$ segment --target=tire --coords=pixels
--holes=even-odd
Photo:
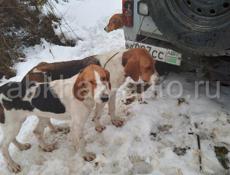
[[[148,4],[150,9],[150,14],[152,17],[158,28],[167,40],[180,49],[186,52],[198,55],[212,56],[225,55],[230,55],[230,0],[209,0],[211,1],[203,0],[148,0]]]

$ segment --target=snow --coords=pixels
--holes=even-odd
[[[17,77],[10,80],[20,81],[23,76],[34,66],[41,62],[53,62],[70,60],[77,59],[81,59],[85,57],[106,52],[113,50],[119,50],[125,47],[124,35],[122,30],[118,30],[113,32],[109,34],[104,31],[104,28],[108,22],[109,18],[115,13],[121,12],[121,0],[96,0],[70,0],[67,2],[60,0],[58,4],[53,1],[48,1],[54,6],[53,10],[58,17],[65,19],[61,21],[61,29],[66,35],[73,38],[77,40],[79,36],[83,40],[78,40],[76,47],[65,47],[51,44],[43,40],[41,44],[24,50],[29,61],[25,63],[20,63],[16,65],[17,71]],[[51,9],[49,5],[44,7],[44,13],[48,13]],[[58,27],[55,32],[59,35],[60,31]]]
[[[120,175],[133,175],[138,174],[161,175],[189,175],[210,174],[221,175],[230,173],[222,168],[215,155],[214,150],[214,146],[225,146],[230,149],[230,94],[229,88],[221,88],[220,98],[211,99],[206,96],[204,85],[200,89],[199,98],[196,98],[195,89],[195,83],[196,77],[192,74],[173,74],[171,73],[162,80],[161,84],[154,89],[150,89],[146,92],[145,97],[147,104],[141,104],[135,102],[127,106],[122,103],[122,93],[119,92],[117,106],[119,116],[123,117],[126,121],[125,125],[121,128],[117,128],[111,124],[110,120],[107,115],[107,108],[103,111],[102,122],[106,127],[106,130],[100,134],[95,131],[93,123],[89,120],[86,125],[85,130],[85,137],[87,141],[87,149],[92,152],[96,153],[97,157],[94,161],[89,163],[84,161],[72,147],[67,135],[60,133],[56,134],[52,133],[47,129],[45,135],[47,142],[57,142],[58,149],[50,153],[45,153],[39,149],[37,141],[32,131],[35,127],[38,119],[34,116],[29,117],[25,122],[17,138],[23,142],[30,142],[33,147],[29,150],[21,152],[11,144],[10,150],[11,154],[16,161],[22,165],[23,171],[18,174],[27,175],[109,175],[113,174]],[[62,30],[70,36],[83,38],[75,47],[66,47],[54,45],[42,40],[42,44],[25,50],[27,57],[27,62],[16,64],[17,76],[10,80],[19,81],[33,66],[42,61],[51,62],[76,59],[81,59],[87,56],[101,53],[112,50],[118,50],[124,47],[124,36],[122,30],[118,30],[108,34],[103,30],[110,16],[115,13],[121,11],[121,0],[69,0],[66,2],[59,0],[58,4],[53,1],[49,1],[56,6],[55,11],[60,17],[64,17],[66,20],[61,22]],[[172,87],[174,93],[178,93],[178,86],[171,86],[174,81],[180,82],[184,88],[180,98],[184,98],[185,103],[178,105],[178,100],[174,95],[168,93],[168,86]],[[11,175],[0,153],[0,175]],[[199,153],[196,134],[200,135],[201,141],[202,167],[204,172],[200,174]],[[174,151],[175,148],[183,148],[187,151],[182,155],[178,156]],[[66,25],[66,22],[70,25],[75,34],[74,35]],[[48,12],[48,7],[44,9],[44,13]],[[155,90],[159,93],[156,97],[154,94]],[[198,128],[194,127],[197,122]]]

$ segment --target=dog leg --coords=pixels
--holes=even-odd
[[[34,131],[34,133],[37,138],[39,142],[39,145],[42,150],[46,152],[52,152],[54,149],[55,151],[56,145],[55,143],[51,144],[49,144],[45,143],[43,136],[44,132],[44,130],[48,125],[49,119],[45,118],[41,118],[43,117],[39,118],[39,121]]]
[[[116,91],[112,91],[114,92],[111,92],[109,103],[109,114],[111,117],[112,124],[116,126],[116,127],[120,127],[123,126],[124,122],[121,118],[115,116],[116,106]]]
[[[55,133],[62,132],[65,134],[68,134],[70,131],[70,127],[68,126],[57,126],[53,124],[52,124],[50,119],[47,119],[48,121],[47,120],[48,126],[51,130],[51,131]]]
[[[93,120],[95,124],[95,130],[100,133],[103,132],[104,129],[105,131],[106,127],[101,124],[100,119],[100,118],[102,114],[103,109],[105,105],[104,103],[102,104],[96,104],[96,108],[95,113],[93,119]]]
[[[77,152],[78,150],[80,154],[84,160],[89,162],[94,160],[96,157],[96,155],[94,153],[90,152],[89,153],[86,149],[86,142],[83,136],[83,132],[80,131],[80,129],[76,130],[78,131],[71,130],[71,139],[74,147]],[[78,133],[79,134],[74,134],[74,133]],[[81,128],[83,127],[78,126]]]
[[[79,126],[81,125],[78,126],[79,130],[76,132],[79,134],[78,141],[79,149],[80,153],[84,160],[89,162],[94,160],[96,158],[96,154],[91,152],[88,152],[86,149],[86,140],[85,140],[83,135],[84,123],[83,125]],[[76,139],[76,136],[75,137]]]
[[[89,152],[85,149],[86,147],[86,142],[83,136],[83,133],[81,137],[80,138],[80,142],[79,140],[80,144],[80,152],[84,160],[88,162],[93,161],[95,158],[96,160],[96,154],[91,152]]]
[[[144,98],[144,94],[142,93],[139,94],[138,92],[137,97],[139,104],[149,104],[144,100],[143,96]]]
[[[13,142],[19,131],[21,127],[22,121],[15,120],[13,121],[7,121],[13,117],[11,116],[6,116],[6,122],[3,126],[3,131],[4,137],[2,141],[2,153],[5,160],[7,164],[10,171],[14,173],[19,173],[21,170],[21,166],[14,161],[11,157],[9,153],[9,146],[11,142]]]
[[[82,106],[81,107],[82,112],[80,113],[76,116],[76,112],[77,113],[74,109],[72,112],[73,115],[71,115],[72,117],[71,123],[71,127],[70,134],[72,142],[77,152],[79,150],[81,155],[84,159],[86,161],[91,161],[95,159],[96,157],[95,153],[87,152],[86,147],[86,142],[84,138],[84,127],[87,120],[90,112],[86,107]]]
[[[24,144],[19,142],[20,141],[17,141],[16,137],[13,141],[13,144],[21,151],[27,150],[31,148],[31,144],[27,143]]]

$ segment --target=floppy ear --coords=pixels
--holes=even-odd
[[[139,61],[138,63],[137,59],[128,59],[124,65],[125,69],[124,67],[125,75],[131,77],[134,81],[138,81],[140,76],[140,72]]]
[[[120,18],[122,25],[123,27],[124,25],[124,18],[123,14],[120,14]]]
[[[118,20],[117,22],[119,26],[119,28],[122,28],[124,24],[123,19],[123,15],[122,14],[118,17],[117,21]]]
[[[81,101],[85,100],[84,99],[84,97],[86,94],[87,93],[85,87],[86,89],[86,87],[83,76],[81,73],[79,76],[78,76],[73,88],[73,93],[75,97],[76,98]]]
[[[109,89],[111,90],[110,76],[110,75],[109,71],[105,70],[106,74],[106,80],[108,81],[109,85]]]

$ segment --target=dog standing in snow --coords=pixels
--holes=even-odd
[[[110,76],[111,84],[112,89],[109,101],[108,100],[109,113],[113,125],[117,127],[121,127],[124,122],[119,116],[116,116],[116,105],[115,107],[116,99],[116,93],[118,88],[124,83],[127,77],[133,84],[140,84],[150,86],[155,84],[158,80],[158,75],[157,71],[155,67],[156,62],[153,57],[149,54],[147,50],[142,48],[133,48],[135,49],[122,50],[118,52],[114,51],[107,53],[88,57],[81,60],[77,60],[61,62],[51,63],[42,63],[37,66],[30,71],[26,76],[29,79],[38,82],[42,82],[46,81],[47,76],[51,81],[59,79],[60,77],[67,78],[79,72],[83,68],[90,64],[96,64],[101,66],[105,68],[110,72]],[[101,132],[106,128],[100,123],[100,119],[105,103],[101,104],[102,103],[96,104],[96,108],[94,116],[95,127],[96,131]],[[52,125],[52,123],[47,119],[47,126],[54,130],[58,130],[56,126]]]
[[[21,150],[26,150],[30,148],[30,144],[24,144],[17,141],[16,137],[21,127],[27,116],[34,115],[39,116],[39,122],[34,132],[38,139],[40,147],[45,151],[51,151],[54,149],[54,145],[47,145],[44,141],[42,136],[45,128],[47,125],[47,118],[52,118],[61,120],[70,119],[71,121],[70,132],[73,143],[77,150],[78,148],[86,161],[90,161],[95,159],[95,154],[87,152],[85,149],[85,141],[83,135],[83,131],[84,125],[89,115],[95,104],[104,104],[109,100],[111,84],[110,83],[110,75],[107,70],[97,65],[88,65],[83,71],[76,75],[75,75],[68,79],[62,79],[44,83],[40,83],[32,81],[28,83],[23,80],[21,83],[13,82],[8,83],[0,87],[0,109],[4,111],[0,116],[0,121],[3,129],[4,135],[1,146],[4,159],[7,163],[10,170],[15,173],[20,172],[22,168],[11,157],[9,153],[9,144],[12,143]]]

